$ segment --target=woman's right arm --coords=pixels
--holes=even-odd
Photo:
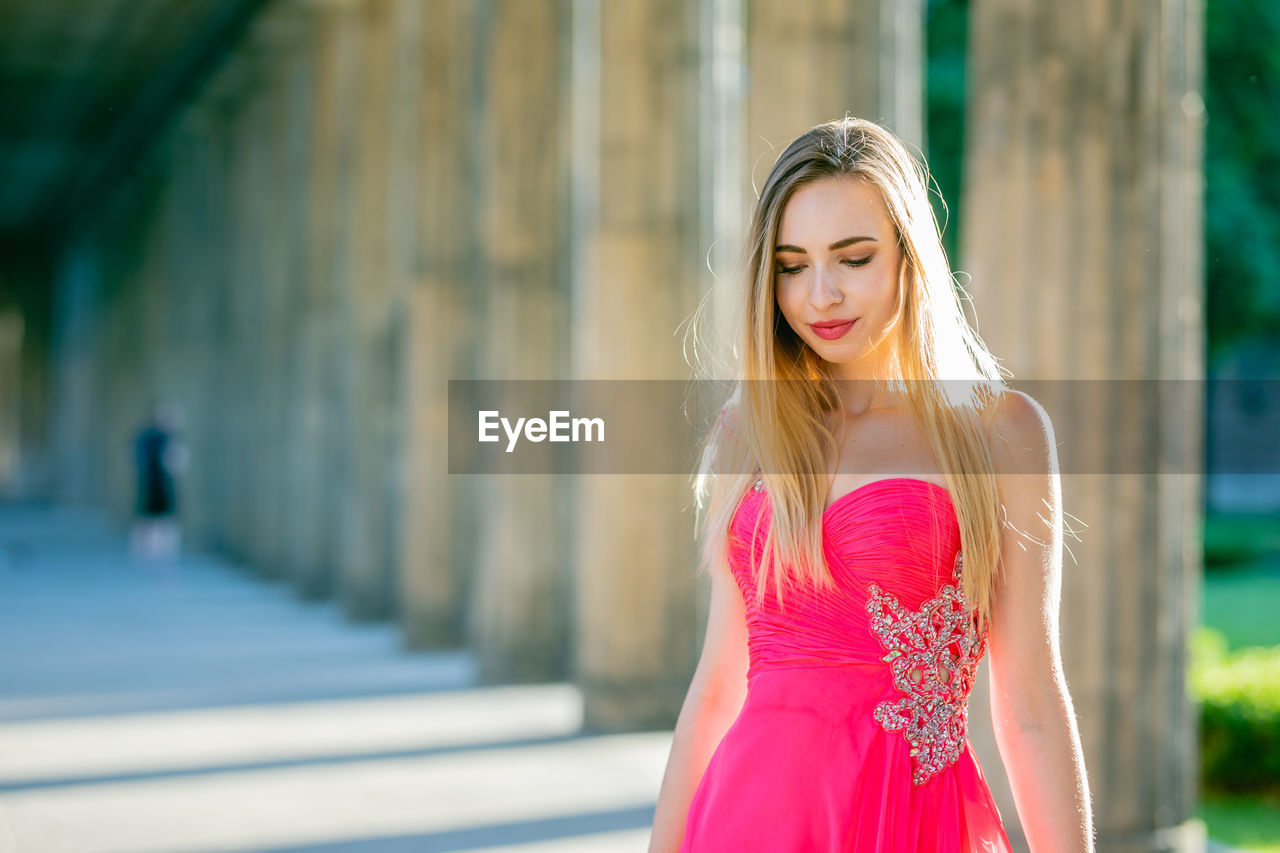
[[[728,566],[720,561],[711,573],[711,597],[705,639],[698,663],[675,727],[671,749],[658,796],[648,853],[677,853],[682,842],[689,805],[712,755],[741,710],[746,694],[746,676],[748,665],[747,634],[743,596]]]

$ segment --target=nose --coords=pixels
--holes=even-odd
[[[824,266],[820,267],[815,265],[810,292],[810,304],[816,311],[823,312],[831,306],[843,302],[843,295],[838,286],[835,276],[831,270]]]

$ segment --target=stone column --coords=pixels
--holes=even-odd
[[[405,551],[406,531],[419,521],[408,514],[410,450],[409,402],[406,384],[412,342],[411,305],[421,279],[421,205],[420,193],[423,153],[421,114],[425,89],[424,22],[430,7],[413,0],[392,0],[388,9],[389,27],[387,95],[388,107],[384,114],[388,164],[384,175],[387,224],[383,244],[387,253],[387,293],[384,341],[380,356],[386,366],[381,391],[383,396],[380,463],[377,469],[377,484],[386,507],[377,531],[383,543],[386,581],[387,617],[399,621],[406,609],[401,593],[408,564]]]
[[[95,367],[101,358],[100,321],[101,257],[88,233],[78,232],[60,254],[55,275],[56,307],[53,325],[55,368],[53,391],[53,423],[55,455],[55,500],[72,505],[89,505],[93,502],[95,457],[92,451],[92,426],[97,417]]]
[[[55,355],[52,345],[52,302],[53,263],[47,251],[7,245],[0,248],[7,258],[0,275],[0,496],[16,499],[48,500],[52,491],[52,461],[50,405],[50,387]]]
[[[354,201],[354,166],[360,96],[357,65],[359,33],[357,11],[347,3],[310,4],[313,65],[312,80],[311,146],[308,159],[310,197],[305,281],[299,307],[301,324],[298,380],[302,414],[299,430],[299,490],[310,494],[298,504],[295,578],[305,598],[322,598],[337,593],[340,532],[348,484],[343,433],[339,430],[342,400],[338,383],[345,350],[340,349],[339,329],[346,297],[352,237],[348,226]]]
[[[704,133],[700,135],[701,169],[708,203],[699,211],[703,240],[714,277],[708,282],[711,292],[711,322],[699,331],[711,338],[704,342],[713,375],[725,379],[732,343],[741,335],[738,306],[741,290],[741,250],[754,196],[749,159],[747,44],[747,4],[740,0],[702,0],[700,33],[701,83],[701,112],[705,118]],[[700,620],[706,620],[706,601],[699,608]],[[699,583],[703,593],[709,593],[709,582]],[[705,627],[699,627],[699,637],[705,635]]]
[[[421,92],[417,114],[421,161],[417,187],[419,235],[413,286],[406,295],[405,331],[406,349],[402,391],[404,402],[404,502],[399,581],[402,626],[409,647],[457,647],[465,644],[469,576],[475,555],[472,545],[480,511],[470,477],[447,474],[447,383],[450,378],[480,378],[470,351],[477,337],[466,332],[474,327],[472,267],[480,251],[474,226],[476,202],[471,175],[475,124],[471,119],[477,86],[479,7],[473,0],[440,0],[422,13]]]
[[[234,559],[255,560],[255,512],[260,508],[255,473],[262,462],[256,453],[260,443],[255,414],[259,409],[259,373],[255,370],[258,308],[255,229],[258,225],[252,203],[256,174],[253,168],[246,115],[246,92],[249,88],[253,68],[242,47],[224,62],[203,97],[220,125],[218,166],[221,219],[226,223],[219,273],[223,282],[223,323],[218,350],[223,355],[215,395],[219,402],[217,454],[223,462],[217,474],[217,505],[221,517],[219,543],[221,550]]]
[[[327,593],[323,492],[328,488],[323,426],[323,378],[324,352],[317,314],[325,309],[320,276],[315,268],[315,221],[318,216],[313,159],[320,142],[315,114],[322,91],[318,83],[319,56],[317,32],[325,7],[303,0],[289,0],[269,6],[259,26],[267,26],[275,44],[272,53],[277,59],[274,82],[280,94],[276,168],[280,177],[280,262],[285,291],[279,336],[283,381],[280,393],[283,403],[280,422],[280,573],[290,579],[304,598],[312,599]]]
[[[120,314],[122,304],[116,274],[124,240],[120,199],[121,193],[117,193],[113,203],[104,204],[98,228],[85,235],[85,251],[91,254],[96,263],[94,295],[92,356],[89,360],[86,383],[90,389],[89,406],[94,414],[95,422],[81,433],[85,440],[91,473],[87,480],[89,502],[105,509],[110,506],[112,469],[107,460],[112,451],[120,452],[115,445],[114,422],[107,401],[114,399],[111,381],[117,348],[115,331],[110,321]]]
[[[747,53],[751,84],[747,94],[750,140],[749,163],[761,183],[790,140],[819,122],[841,118],[848,112],[884,124],[910,144],[923,149],[923,3],[919,0],[867,0],[834,4],[818,0],[779,3],[768,0],[746,0],[748,28]]]
[[[272,340],[277,282],[273,243],[277,234],[273,201],[267,198],[275,181],[271,169],[273,101],[266,76],[267,57],[249,43],[238,61],[244,64],[250,87],[246,90],[238,126],[237,155],[241,164],[237,190],[240,194],[240,239],[245,250],[243,277],[232,284],[238,296],[240,338],[237,344],[243,372],[237,379],[251,394],[241,405],[246,431],[241,437],[240,452],[246,463],[244,491],[235,497],[244,505],[245,557],[254,573],[274,580],[277,571],[271,556],[277,507],[274,493],[273,424],[279,363],[272,360],[275,349]]]
[[[256,365],[262,382],[259,416],[261,420],[260,491],[257,496],[258,544],[257,568],[262,575],[273,578],[286,578],[290,570],[286,559],[288,506],[286,449],[288,442],[285,426],[291,389],[288,357],[289,345],[296,329],[290,262],[292,196],[296,188],[290,183],[290,166],[296,161],[286,143],[289,131],[287,120],[291,95],[284,78],[289,58],[288,22],[282,19],[283,7],[265,10],[249,37],[259,70],[251,131],[260,181],[255,187],[260,261],[258,288],[261,336],[256,343]]]
[[[58,364],[55,385],[55,439],[57,451],[57,500],[79,506],[92,505],[100,492],[100,470],[91,423],[98,409],[97,400],[101,392],[97,379],[102,357],[101,297],[103,285],[103,257],[88,229],[79,229],[69,238],[58,258],[54,328]]]
[[[391,615],[393,606],[388,541],[384,525],[390,510],[388,472],[388,414],[392,374],[390,352],[391,281],[387,245],[388,207],[387,201],[392,27],[391,6],[388,0],[363,0],[355,11],[357,33],[355,71],[358,95],[355,133],[353,193],[349,219],[345,224],[352,239],[345,290],[339,293],[339,340],[344,356],[338,365],[344,479],[337,485],[343,500],[338,545],[340,585],[338,592],[347,615],[356,620],[380,619]]]
[[[50,388],[53,359],[51,330],[53,306],[51,296],[52,260],[48,253],[42,252],[36,259],[36,267],[24,298],[21,358],[21,398],[19,416],[19,480],[22,497],[47,501],[52,495],[52,450],[49,438],[51,423],[50,414],[51,401]]]
[[[1202,378],[1201,140],[1205,118],[1201,94],[1202,10],[1196,3],[1143,6],[1102,1],[1081,8],[984,0],[973,6],[962,247],[984,339],[1021,379],[1098,381],[1041,383],[1060,446],[1064,509],[1087,525],[1064,559],[1062,617],[1064,665],[1081,728],[1092,790],[1099,851],[1203,850],[1202,825],[1194,818],[1198,761],[1195,746],[1196,721],[1185,687],[1186,642],[1195,620],[1200,553],[1196,537],[1201,499],[1198,401],[1183,411],[1144,409],[1117,380],[1197,380]],[[973,704],[974,738],[1012,833],[1017,831],[1014,805],[990,734],[984,665]],[[1191,382],[1167,382],[1162,390],[1184,392]],[[1168,467],[1157,476],[1156,452]]]
[[[270,5],[255,22],[248,40],[258,71],[251,133],[261,177],[255,201],[260,225],[255,236],[260,244],[259,289],[262,333],[255,356],[264,385],[261,399],[262,437],[261,491],[258,495],[260,570],[270,577],[294,578],[297,541],[308,534],[299,532],[295,519],[310,517],[307,511],[313,498],[299,489],[298,414],[304,407],[296,354],[303,327],[301,305],[304,301],[302,279],[307,217],[305,187],[310,132],[307,68],[300,56],[306,46],[306,22],[296,2]]]
[[[20,417],[23,403],[22,386],[22,351],[25,317],[16,299],[11,295],[17,284],[11,272],[0,283],[6,292],[0,302],[0,496],[7,498],[23,496],[21,473],[22,457],[22,441]]]
[[[699,111],[698,6],[679,2],[616,3],[581,0],[573,4],[573,328],[573,374],[582,379],[681,379],[688,375],[676,329],[697,305],[703,250],[699,238]],[[678,714],[695,660],[695,547],[687,477],[638,473],[625,475],[586,474],[577,480],[574,674],[585,695],[586,727],[601,730],[669,726]]]
[[[561,249],[568,237],[568,201],[565,186],[568,113],[567,54],[552,48],[569,35],[568,7],[557,0],[495,0],[489,5],[482,49],[485,86],[480,95],[482,119],[473,143],[477,154],[478,238],[484,260],[473,286],[481,287],[482,305],[470,323],[480,331],[480,376],[487,379],[566,379],[569,335],[568,267]],[[570,569],[565,477],[526,474],[486,477],[479,485],[483,532],[478,541],[471,598],[471,635],[482,678],[491,681],[537,681],[561,679],[567,675],[566,646],[569,627]]]
[[[183,547],[211,545],[207,485],[208,472],[219,463],[204,452],[211,419],[216,418],[217,410],[210,406],[209,385],[210,348],[214,341],[213,326],[219,282],[211,276],[207,258],[209,242],[216,240],[208,204],[210,131],[205,114],[193,105],[178,117],[171,133],[169,167],[172,174],[169,194],[166,278],[170,296],[168,324],[172,353],[164,359],[171,367],[171,383],[163,389],[179,401],[185,418],[181,436],[190,453],[189,464],[176,480],[179,517],[182,521]]]
[[[227,553],[234,550],[232,515],[236,508],[233,486],[240,465],[232,427],[236,420],[235,408],[243,398],[232,342],[232,318],[235,235],[237,223],[232,211],[231,115],[235,104],[230,95],[220,95],[216,82],[202,93],[199,102],[204,145],[202,186],[207,224],[201,235],[200,261],[208,281],[208,329],[203,350],[205,362],[202,396],[207,400],[207,411],[199,428],[204,439],[192,449],[193,486],[197,481],[206,505],[207,545]]]

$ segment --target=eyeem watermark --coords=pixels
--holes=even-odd
[[[600,418],[570,418],[570,412],[563,410],[549,412],[549,421],[538,418],[518,418],[514,425],[496,410],[483,410],[478,412],[479,429],[478,442],[498,442],[502,438],[496,433],[500,425],[508,440],[506,452],[513,453],[523,430],[523,438],[535,443],[547,440],[554,442],[604,441],[604,420]]]
[[[742,473],[731,466],[757,464],[745,455],[705,456],[708,441],[735,434],[734,423],[719,418],[730,392],[739,391],[742,399],[775,400],[781,392],[808,393],[810,388],[788,389],[789,384],[806,384],[808,380],[453,380],[448,381],[447,436],[449,474],[654,474],[690,476],[706,461],[716,464],[718,473]],[[1026,380],[1010,386],[1028,394],[1046,411],[1052,423],[1058,465],[1063,475],[1159,474],[1238,475],[1253,477],[1240,487],[1279,497],[1280,459],[1280,379],[1153,380]],[[943,399],[968,404],[985,383],[967,380],[934,380]],[[925,459],[897,463],[897,473],[906,476],[936,474],[940,463]],[[422,407],[422,438],[435,441],[438,407]],[[767,412],[762,422],[735,430],[740,437],[771,425]],[[770,470],[786,472],[789,459],[778,459]]]

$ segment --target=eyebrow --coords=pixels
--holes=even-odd
[[[878,242],[876,238],[868,236],[850,236],[831,244],[828,248],[829,251],[834,251],[862,241],[869,241]],[[807,254],[806,250],[800,247],[789,244],[780,244],[775,247],[775,252],[791,252],[801,254]]]

